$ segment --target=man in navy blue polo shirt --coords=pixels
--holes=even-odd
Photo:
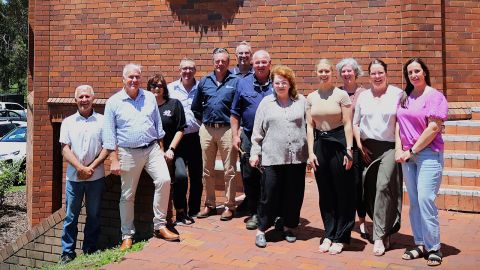
[[[226,196],[225,209],[220,219],[224,221],[232,219],[235,208],[235,196],[236,192],[235,173],[235,166],[237,158],[236,152],[232,146],[232,132],[230,126],[230,110],[236,89],[238,77],[228,70],[229,64],[229,55],[227,50],[222,48],[216,48],[213,52],[214,71],[208,74],[200,80],[198,87],[197,93],[193,100],[191,108],[196,118],[202,121],[199,133],[202,151],[203,165],[203,180],[206,191],[205,207],[197,216],[197,218],[205,218],[215,213],[216,206],[215,189],[215,180],[213,176],[217,151],[218,149],[221,155],[224,169],[225,192]]]
[[[257,108],[263,98],[267,95],[272,94],[272,83],[269,77],[270,73],[271,59],[269,53],[264,50],[259,50],[253,56],[253,64],[254,74],[239,80],[237,90],[233,101],[230,120],[231,122],[233,147],[240,152],[240,163],[245,195],[246,195],[248,208],[251,216],[246,223],[246,229],[253,230],[257,228],[257,208],[260,197],[260,182],[261,174],[259,170],[250,166],[249,161],[251,145],[251,138],[254,121]],[[240,127],[239,123],[241,123],[242,130],[240,133]]]

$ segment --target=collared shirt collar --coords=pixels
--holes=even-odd
[[[80,113],[77,109],[77,112],[75,114],[75,119],[87,120],[91,119],[93,120],[97,118],[97,113],[93,110],[92,114],[88,117],[86,118],[80,114]]]
[[[182,78],[181,77],[178,81],[177,79],[178,84],[176,85],[186,92],[189,93],[189,91],[187,91],[182,82]],[[194,78],[195,81],[192,88],[190,89],[193,90],[198,86],[199,81]]]
[[[253,81],[254,85],[254,86],[258,86],[262,91],[266,91],[268,88],[265,87],[269,85],[271,84],[271,80],[270,76],[269,76],[267,81],[264,83],[263,84],[259,82],[255,74],[253,74],[254,82]]]
[[[222,81],[222,83],[226,82],[230,77],[236,77],[236,75],[234,74],[229,70],[228,69]],[[216,76],[214,71],[212,72],[207,76],[209,77],[214,81],[216,82]]]
[[[120,95],[121,99],[124,100],[130,99],[133,100],[127,93],[125,89],[126,88],[122,88]],[[137,100],[140,96],[144,96],[144,92],[143,92],[144,90],[140,88],[139,87],[137,98],[134,100]]]
[[[241,75],[245,77],[246,76],[249,74],[253,74],[254,72],[253,67],[254,66],[250,65],[250,69],[244,74],[240,73],[240,69],[238,63],[232,70],[232,72],[236,75]]]

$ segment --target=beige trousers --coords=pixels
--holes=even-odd
[[[238,154],[233,150],[232,143],[232,133],[230,127],[226,127],[214,128],[201,125],[199,132],[202,151],[203,165],[203,183],[206,190],[206,198],[205,205],[211,207],[216,207],[215,188],[215,180],[213,176],[217,151],[217,149],[220,153],[224,169],[225,195],[227,199],[225,206],[233,210],[236,208],[235,201],[236,187],[235,178],[235,165]]]
[[[132,238],[135,233],[134,220],[134,204],[137,187],[142,170],[145,169],[152,179],[155,187],[153,203],[153,208],[154,216],[153,221],[154,229],[157,230],[166,225],[166,215],[168,207],[168,203],[170,192],[170,176],[166,162],[158,144],[155,144],[145,149],[118,148],[118,153],[121,169],[121,195],[119,204],[121,224],[122,239]]]

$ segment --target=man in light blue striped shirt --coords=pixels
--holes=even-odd
[[[141,66],[134,64],[127,64],[123,70],[123,79],[124,87],[107,100],[104,115],[103,147],[113,152],[111,156],[111,173],[121,176],[122,187],[119,205],[121,222],[122,240],[121,251],[132,247],[135,232],[134,221],[134,203],[136,190],[141,172],[144,168],[153,180],[155,187],[153,206],[154,216],[153,220],[154,228],[154,236],[170,241],[178,240],[179,236],[166,228],[166,216],[170,191],[170,177],[164,155],[162,140],[165,134],[162,128],[161,120],[155,96],[150,92],[140,89],[141,73]]]

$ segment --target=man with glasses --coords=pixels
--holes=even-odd
[[[136,190],[142,170],[145,169],[152,179],[155,187],[153,203],[153,210],[154,216],[153,220],[154,236],[169,241],[175,241],[179,239],[179,235],[170,231],[166,227],[166,217],[170,192],[170,177],[163,150],[162,139],[165,135],[154,93],[140,89],[141,73],[141,66],[134,64],[127,64],[123,70],[123,79],[124,87],[108,99],[105,107],[104,128],[103,139],[105,148],[111,151],[111,165],[110,169],[112,173],[121,176],[121,194],[119,204],[122,238],[122,244],[119,250],[123,251],[132,247],[135,232],[134,221],[134,205]]]
[[[258,50],[253,56],[253,64],[254,74],[239,80],[238,86],[236,91],[231,110],[231,122],[233,147],[240,152],[240,160],[241,172],[245,194],[247,199],[247,208],[251,216],[246,223],[246,228],[250,230],[257,229],[257,209],[260,197],[260,186],[261,172],[256,168],[251,167],[249,163],[251,145],[252,147],[251,138],[256,111],[263,97],[272,94],[272,83],[270,79],[270,71],[271,61],[269,53],[264,50]],[[243,128],[240,133],[240,126]]]
[[[205,208],[196,216],[199,218],[205,218],[215,213],[216,209],[215,188],[215,180],[213,176],[217,151],[219,149],[222,160],[224,169],[225,192],[226,196],[225,209],[220,219],[224,221],[231,220],[236,206],[235,203],[236,185],[235,180],[235,166],[237,157],[236,152],[232,148],[232,135],[230,125],[230,110],[237,84],[237,77],[228,70],[229,64],[229,55],[227,50],[223,48],[218,48],[213,51],[213,57],[214,71],[208,74],[200,80],[197,94],[194,98],[192,105],[192,110],[196,118],[202,122],[199,132],[202,150],[203,166],[203,179],[206,190]]]
[[[246,41],[242,41],[236,48],[236,52],[237,64],[232,70],[232,74],[233,73],[239,77],[239,78],[246,77],[253,74],[253,70],[251,62],[252,49],[250,43]]]
[[[169,97],[177,99],[182,103],[184,109],[186,120],[186,125],[182,139],[175,152],[179,166],[175,165],[176,175],[182,175],[172,182],[173,191],[174,195],[173,198],[176,211],[176,223],[190,224],[192,221],[191,217],[196,216],[200,210],[202,191],[203,193],[202,174],[202,153],[199,132],[201,122],[196,119],[191,109],[193,99],[197,92],[198,82],[195,78],[196,69],[195,60],[188,58],[183,58],[179,64],[180,79],[168,84]],[[186,196],[188,186],[190,187],[188,202],[188,211]],[[185,167],[188,166],[188,175]],[[190,186],[188,183],[188,177],[190,180]]]

